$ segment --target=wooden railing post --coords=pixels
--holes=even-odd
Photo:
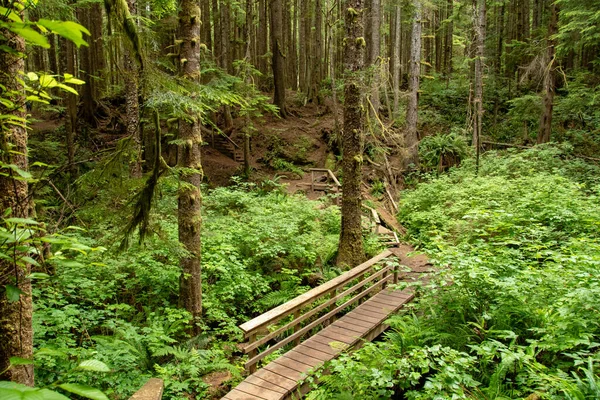
[[[389,266],[385,266],[386,269],[381,278],[384,282],[382,285],[382,290],[386,288],[387,286],[387,280],[386,282],[389,272]]]
[[[294,312],[294,319],[295,319],[299,318],[301,314],[300,310],[298,310]],[[300,337],[299,337],[294,340],[294,346],[296,346],[300,344]],[[298,323],[294,328],[294,333],[298,332],[301,328]]]
[[[393,273],[393,283],[396,284],[398,283],[399,273],[399,263],[397,262],[395,262]]]
[[[339,289],[335,289],[335,290],[331,292],[330,296],[330,300],[334,299],[337,296],[338,292]],[[336,319],[335,315],[332,315],[328,321],[328,324],[331,325]],[[328,308],[328,312],[331,312],[335,307],[336,303],[334,303]]]
[[[256,362],[249,366],[248,370],[251,374],[257,371],[256,370],[257,363]],[[249,337],[249,344],[255,343],[256,339],[256,334],[254,331]],[[251,359],[257,355],[257,349],[254,349],[248,353],[249,355],[249,359]]]
[[[311,170],[311,191],[314,192],[314,170]]]

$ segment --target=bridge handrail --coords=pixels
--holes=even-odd
[[[253,372],[258,362],[263,358],[292,341],[299,343],[301,337],[307,332],[333,317],[338,313],[366,296],[380,286],[385,286],[390,279],[397,284],[398,274],[398,265],[387,266],[367,278],[363,277],[383,260],[394,254],[390,251],[386,250],[373,258],[327,282],[239,326],[249,340],[243,351],[251,357],[246,364],[246,368]],[[257,340],[257,335],[271,325],[292,314],[294,314],[294,319],[285,325]],[[266,343],[293,327],[294,333],[262,352],[258,353],[258,347]],[[348,295],[362,288],[371,281],[374,285],[362,291],[336,308],[336,302]],[[302,309],[318,300],[329,293],[330,299],[314,308],[301,314]],[[329,307],[329,312],[303,327],[299,327],[300,323],[324,310]],[[356,278],[361,279],[358,283],[340,293],[337,292]]]

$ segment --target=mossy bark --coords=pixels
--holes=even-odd
[[[344,89],[345,96],[344,113],[344,122],[342,138],[342,150],[343,154],[342,163],[343,176],[342,191],[342,219],[341,232],[337,258],[336,262],[338,266],[352,267],[359,264],[365,260],[362,235],[361,220],[361,197],[363,134],[364,124],[364,114],[361,73],[362,73],[365,48],[366,43],[363,34],[362,16],[364,5],[364,0],[347,0],[346,5],[346,32],[344,54],[344,62],[347,73]]]
[[[200,151],[201,139],[200,121],[198,115],[189,115],[188,118],[179,121],[179,138],[183,144],[179,148],[179,167],[183,169],[178,197],[178,224],[179,240],[187,254],[180,259],[181,272],[180,285],[180,299],[187,311],[191,313],[193,320],[193,334],[200,333],[199,321],[202,313],[201,262],[201,206],[202,200],[200,186],[202,179],[202,172]],[[183,78],[198,82],[200,78],[200,9],[197,2],[190,0],[182,0],[180,4],[181,10],[179,16],[179,31],[181,43],[180,54],[180,74]]]
[[[0,259],[0,371],[7,371],[0,376],[0,380],[8,380],[32,386],[34,382],[33,365],[15,366],[7,370],[11,357],[18,357],[32,359],[33,345],[31,283],[27,277],[30,273],[30,265],[17,265],[14,260]],[[0,88],[0,97],[10,99],[16,106],[9,109],[0,104],[0,115],[10,115],[25,120],[26,116],[25,103],[25,93],[18,79],[24,68],[24,59],[19,54],[25,53],[25,43],[22,38],[5,29],[0,29],[0,45],[8,46],[18,54],[0,50]],[[0,212],[11,209],[10,217],[28,218],[30,212],[27,181],[15,179],[15,172],[4,168],[0,172]],[[12,124],[2,123],[0,127],[0,159],[3,163],[12,164],[25,171],[28,169],[27,149],[27,132],[24,127]],[[4,289],[6,285],[17,286],[22,292],[18,301],[12,302],[8,300]],[[0,2],[4,6],[4,2]]]

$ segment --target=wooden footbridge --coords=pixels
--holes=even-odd
[[[383,252],[370,260],[270,311],[240,325],[248,341],[242,347],[249,358],[245,366],[250,375],[222,398],[228,400],[272,400],[301,398],[308,391],[308,386],[301,383],[308,372],[336,357],[342,352],[359,347],[366,341],[371,341],[387,328],[385,321],[388,317],[413,299],[412,289],[396,290],[390,285],[403,280],[411,280],[429,269],[425,256],[419,256],[405,263],[410,248],[406,245]],[[402,268],[401,264],[409,264],[409,268]]]
[[[302,398],[310,388],[302,383],[307,374],[343,352],[360,347],[363,343],[373,340],[389,327],[384,323],[391,315],[413,299],[414,295],[412,289],[397,290],[394,284],[424,279],[424,273],[430,272],[430,265],[424,255],[408,256],[415,249],[399,243],[395,231],[394,221],[386,221],[391,217],[379,214],[374,208],[363,207],[363,228],[374,232],[391,248],[333,279],[241,325],[246,341],[241,347],[248,358],[245,367],[249,374],[245,379],[222,398],[226,400],[289,400]],[[339,193],[341,186],[333,173],[326,169],[312,169],[311,174],[311,190]],[[130,400],[157,400],[161,397],[147,397],[146,393],[158,394],[158,390],[153,387],[163,383],[151,381]],[[151,388],[145,391],[147,385]]]

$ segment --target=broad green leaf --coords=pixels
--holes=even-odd
[[[41,75],[39,78],[39,82],[42,87],[45,88],[51,88],[55,87],[59,84],[58,83],[54,77],[50,75]]]
[[[27,102],[28,101],[35,102],[46,104],[50,104],[50,102],[36,95],[30,95],[26,97]]]
[[[67,391],[78,395],[84,397],[94,400],[108,400],[108,397],[101,391],[97,389],[88,386],[77,384],[70,383],[66,383],[59,386],[62,389]]]
[[[110,368],[104,363],[100,361],[96,360],[85,360],[78,365],[78,369],[79,369],[98,372],[110,372]]]
[[[4,388],[0,387],[0,398],[3,400],[21,400],[23,399],[22,392],[18,391],[19,390]]]
[[[46,48],[51,48],[46,38],[41,34],[29,26],[25,24],[11,24],[7,27],[13,32],[24,38],[30,45],[34,45],[39,46]]]
[[[28,172],[21,169],[16,165],[14,164],[9,164],[8,167],[15,172],[20,176],[25,179],[31,179],[32,177],[32,175]]]
[[[40,19],[37,24],[45,27],[55,33],[65,38],[71,40],[78,48],[82,45],[88,46],[86,42],[83,38],[83,33],[90,35],[90,32],[86,28],[79,24],[72,21],[56,21],[44,19]]]
[[[47,389],[40,389],[39,391],[42,395],[44,400],[70,400],[69,398],[57,392]]]
[[[35,273],[31,273],[29,276],[30,279],[46,279],[50,278],[50,275],[46,274],[47,273],[33,272]]]
[[[39,225],[39,222],[36,221],[32,219],[26,218],[10,217],[12,218],[6,218],[5,221],[6,222],[14,224],[31,225]]]
[[[37,81],[39,78],[37,74],[33,72],[28,72],[26,75],[29,80],[32,81]]]
[[[10,10],[4,7],[0,7],[0,14],[13,21],[14,22],[22,23],[22,20],[20,16],[14,10]]]
[[[10,364],[13,365],[28,365],[33,364],[33,361],[29,359],[18,357],[10,357]]]
[[[73,85],[85,85],[85,81],[80,80],[82,79],[72,78],[67,78],[65,75],[65,83],[69,83]]]
[[[9,302],[15,302],[19,301],[21,295],[26,293],[22,291],[22,290],[15,286],[11,285],[5,285],[6,295]]]
[[[21,261],[22,259],[25,263],[33,265],[39,267],[40,265],[37,261],[32,258],[28,256],[23,256],[25,257],[21,257]]]
[[[64,84],[59,83],[55,86],[57,87],[74,94],[77,95],[78,95],[78,93],[74,88],[70,87],[69,86]]]

